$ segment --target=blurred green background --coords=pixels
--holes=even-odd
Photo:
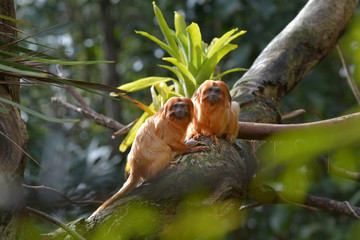
[[[66,75],[73,79],[100,83],[116,86],[147,76],[166,76],[169,72],[156,66],[166,54],[155,44],[142,36],[135,34],[134,30],[145,31],[160,38],[162,35],[155,19],[150,0],[98,0],[94,1],[80,0],[16,0],[17,18],[37,26],[38,28],[18,26],[28,34],[59,24],[60,25],[36,36],[31,40],[54,48],[50,53],[65,59],[78,60],[114,60],[115,64],[63,67]],[[59,124],[49,123],[37,118],[23,114],[29,132],[29,153],[42,164],[42,169],[29,160],[25,173],[25,183],[31,185],[44,185],[56,188],[75,200],[105,199],[122,185],[124,178],[123,172],[127,152],[121,153],[117,150],[122,138],[111,139],[112,131],[104,127],[95,125],[92,121],[59,105],[51,102],[51,97],[58,96],[74,104],[73,99],[61,88],[45,86],[22,86],[21,91],[21,103],[47,115],[58,117],[84,118],[79,124]],[[204,41],[208,43],[212,38],[220,36],[233,27],[248,31],[234,42],[240,46],[223,59],[220,66],[222,71],[237,67],[249,68],[263,48],[294,18],[307,1],[303,0],[170,0],[160,1],[156,2],[166,19],[172,29],[174,11],[179,11],[184,15],[187,23],[195,22],[199,24]],[[229,234],[227,239],[236,239],[240,237],[252,239],[352,239],[358,227],[358,222],[348,217],[325,213],[317,213],[293,206],[278,205],[261,207],[248,211],[242,228]],[[282,102],[280,107],[283,112],[304,108],[306,113],[288,122],[307,122],[334,117],[358,110],[356,101],[346,81],[345,75],[336,48],[330,55],[306,75],[300,83]],[[95,207],[84,206],[71,204],[55,193],[44,191],[25,190],[28,205],[46,212],[66,222],[82,217],[88,217]],[[359,205],[360,197],[358,183],[326,177],[322,172],[318,171],[319,176],[310,189],[314,194],[333,198],[340,201],[349,200],[351,204]],[[132,104],[124,101],[117,102],[97,95],[81,92],[92,109],[98,112],[116,119],[126,125],[140,116],[142,111]],[[358,7],[351,23],[341,42],[351,69],[359,87],[360,79],[359,43],[360,39],[360,12]],[[133,97],[147,104],[151,102],[149,90],[134,93]],[[226,76],[223,80],[231,87],[244,73],[238,72]],[[54,227],[40,219],[34,219],[41,231],[48,231]],[[351,157],[359,159],[360,153],[356,147]],[[44,50],[35,45],[26,46],[38,50]],[[50,70],[57,72],[53,65]]]

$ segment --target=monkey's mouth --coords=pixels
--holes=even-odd
[[[181,119],[188,117],[190,117],[190,116],[189,112],[185,111],[187,112],[183,111],[174,111],[172,115],[174,115],[176,118]]]
[[[208,94],[207,98],[206,98],[209,102],[214,103],[218,102],[220,97],[218,94]]]

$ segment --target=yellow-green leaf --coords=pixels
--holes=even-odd
[[[122,90],[134,92],[151,86],[156,84],[170,81],[175,79],[164,77],[155,77],[154,76],[150,77],[142,78],[132,82],[119,86],[118,88]]]
[[[184,35],[186,35],[186,25],[185,20],[182,14],[178,12],[175,11],[174,15],[174,19],[176,34],[181,33]]]
[[[200,67],[202,63],[202,40],[201,33],[199,27],[196,23],[192,23],[186,30],[187,31],[188,41],[189,42],[188,47],[190,61],[189,62],[189,69],[192,74],[195,75],[197,74]]]
[[[228,53],[233,50],[237,48],[237,45],[233,44],[229,44],[222,47],[215,53],[209,58],[208,58],[202,66],[197,76],[196,77],[197,84],[198,86],[204,82],[206,80],[211,78],[214,72],[216,66],[221,59]]]
[[[183,87],[185,84],[186,88],[184,88],[185,95],[188,97],[195,91],[196,81],[193,75],[192,74],[185,65],[178,60],[173,58],[164,58],[162,59],[171,63],[178,68],[178,69],[181,73],[184,79],[184,82]]]
[[[153,3],[154,11],[160,27],[165,37],[168,44],[173,51],[177,54],[173,57],[178,59],[179,58],[178,53],[178,48],[174,37],[172,33],[165,20],[161,11],[153,1]]]
[[[174,52],[174,50],[166,44],[154,36],[146,32],[140,31],[135,31],[136,33],[146,37],[148,38],[157,44],[166,51],[172,56],[174,57],[177,56],[176,52]]]
[[[207,51],[207,57],[209,58],[219,50],[230,37],[233,34],[238,30],[236,29],[232,29],[226,33],[220,38],[214,38]]]
[[[149,113],[145,112],[144,112],[140,118],[133,126],[128,134],[122,142],[119,148],[119,149],[121,152],[125,152],[128,147],[132,144],[135,138],[137,132],[140,127],[150,115]]]
[[[247,69],[243,68],[234,68],[229,70],[228,70],[220,74],[213,78],[213,80],[220,80],[221,78],[222,77],[230,73],[241,71],[247,71]]]

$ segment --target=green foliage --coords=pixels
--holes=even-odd
[[[152,86],[156,88],[151,88],[151,92],[153,103],[148,107],[157,112],[166,103],[168,99],[174,96],[184,96],[190,98],[194,92],[205,80],[212,79],[217,80],[229,73],[246,70],[242,68],[237,68],[231,69],[216,76],[214,76],[216,68],[222,58],[231,51],[237,48],[237,45],[231,43],[232,41],[246,32],[235,29],[226,32],[222,37],[213,39],[209,46],[203,42],[200,29],[197,23],[191,23],[187,28],[183,15],[175,11],[174,17],[175,31],[170,29],[161,11],[153,1],[154,12],[161,30],[167,43],[165,43],[149,33],[141,31],[135,31],[139,34],[148,38],[157,44],[167,52],[171,57],[164,57],[163,60],[174,66],[164,65],[158,65],[168,70],[175,75],[177,79],[162,77],[148,77],[139,79],[119,87],[120,90],[135,91],[140,90]],[[120,145],[120,151],[124,151],[131,145],[140,126],[148,118],[143,115],[133,127],[131,131]],[[172,84],[168,86],[164,83],[172,81]]]

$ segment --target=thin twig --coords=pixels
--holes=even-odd
[[[53,102],[59,103],[65,107],[82,114],[87,117],[93,120],[96,124],[101,125],[114,130],[118,130],[123,128],[127,126],[125,126],[115,120],[111,118],[98,113],[91,109],[85,109],[71,104],[57,97],[52,97],[51,100]]]
[[[83,108],[91,112],[92,111],[93,111],[88,105],[85,100],[74,87],[70,86],[66,86],[67,91],[69,92],[80,105]]]
[[[288,204],[300,207],[313,211],[319,212],[323,212],[325,210],[315,208],[311,206],[299,203],[286,199],[280,192],[275,190],[275,189],[268,185],[264,185],[264,187],[268,188],[274,192],[283,202]]]
[[[306,194],[305,199],[305,204],[316,207],[320,208],[329,212],[333,212],[343,214],[352,217],[359,219],[360,209],[360,208],[355,206],[351,206],[348,202],[346,204],[346,201],[342,202],[331,199],[328,198],[315,196],[310,194]]]
[[[353,213],[354,216],[358,219],[360,219],[360,216],[356,213],[354,209],[350,204],[348,201],[344,201],[345,204],[351,213]]]
[[[358,104],[360,105],[360,92],[358,87],[351,73],[345,58],[341,45],[338,43],[336,46],[338,52],[344,69],[346,74],[348,83],[356,99]]]
[[[304,109],[297,109],[299,110],[290,111],[292,112],[282,113],[281,116],[281,120],[285,120],[293,118],[298,116],[306,112]]]
[[[42,185],[40,186],[34,186],[23,184],[23,187],[28,189],[39,190],[45,190],[54,192],[60,195],[67,200],[72,203],[80,205],[97,204],[99,205],[103,203],[102,201],[77,201],[73,200],[63,193],[56,189]]]
[[[120,129],[114,133],[113,134],[111,137],[113,138],[111,139],[115,139],[115,138],[120,136],[123,135],[127,134],[130,130],[130,128],[139,120],[137,119],[135,120],[124,127]]]
[[[80,105],[81,107],[87,109],[85,110],[90,110],[89,106],[88,105],[82,96],[76,91],[74,87],[70,86],[65,86],[66,89],[74,98]],[[59,77],[62,78],[66,78],[66,74],[64,72],[63,67],[62,69],[61,65],[57,64],[56,67],[58,74]]]
[[[31,214],[36,215],[45,219],[57,225],[62,228],[73,237],[76,239],[83,240],[85,240],[85,238],[83,237],[78,233],[74,230],[69,227],[65,224],[58,220],[40,211],[32,208],[31,207],[27,207],[27,209]]]

